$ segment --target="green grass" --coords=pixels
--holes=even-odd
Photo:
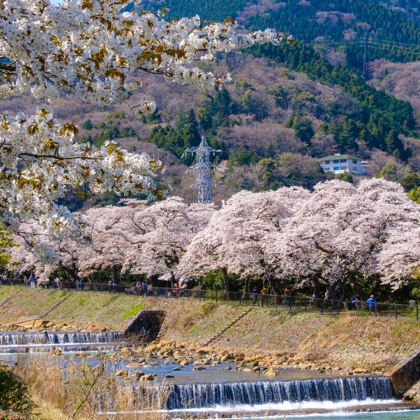
[[[124,320],[125,320],[136,315],[137,315],[137,313],[145,307],[145,303],[141,303],[137,305],[132,307],[127,312],[122,315],[121,319]]]
[[[0,303],[1,303],[5,300],[12,294],[16,293],[20,288],[21,287],[7,286],[0,286]]]
[[[38,289],[27,289],[13,298],[4,306],[0,308],[0,316],[6,319],[15,320],[19,318],[34,317],[40,316],[66,296],[69,296],[66,300],[49,313],[45,319],[56,322],[62,322],[82,324],[92,324],[101,325],[110,328],[120,329],[124,327],[124,323],[129,317],[137,314],[139,310],[143,308],[145,304],[145,299],[133,296],[95,292],[69,292],[65,290],[58,291],[53,289]],[[0,302],[17,290],[9,286],[0,287]]]
[[[218,338],[213,344],[230,351],[239,350],[255,354],[267,352],[288,352],[305,355],[315,353],[323,357],[343,357],[352,365],[368,364],[372,366],[381,364],[388,365],[402,359],[417,349],[420,341],[420,325],[408,319],[390,319],[370,317],[359,317],[343,314],[339,316],[322,315],[318,313],[297,313],[266,308],[256,308]],[[0,308],[0,316],[9,319],[43,313],[65,296],[69,297],[47,316],[47,320],[57,323],[63,322],[83,328],[93,324],[116,330],[124,329],[128,320],[142,310],[163,310],[167,313],[165,338],[175,339],[189,345],[195,346],[207,340],[219,332],[233,319],[242,314],[244,307],[222,303],[190,301],[179,299],[162,299],[95,292],[75,292],[33,289],[28,289],[13,298],[5,306]],[[17,290],[10,287],[1,287],[0,292],[0,299],[4,298]]]
[[[5,318],[15,319],[25,317],[35,317],[40,316],[57,303],[68,293],[64,291],[56,291],[52,289],[26,289],[14,297],[7,303],[7,304],[0,308],[0,313]],[[17,288],[13,289],[13,286],[3,286],[9,288],[9,294],[13,294]]]

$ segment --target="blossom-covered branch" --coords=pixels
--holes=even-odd
[[[239,32],[236,23],[229,19],[222,23],[201,24],[199,16],[166,21],[161,14],[128,12],[120,13],[121,8],[127,4],[129,0],[64,0],[62,6],[53,6],[49,0],[0,0],[0,36],[0,97],[15,95],[30,90],[35,96],[52,102],[58,98],[60,90],[73,92],[86,101],[95,104],[106,104],[112,102],[121,88],[131,89],[140,87],[142,83],[130,83],[129,77],[137,70],[163,75],[177,82],[194,84],[202,88],[223,84],[230,76],[219,77],[190,66],[195,60],[212,61],[217,52],[227,52],[235,49],[249,47],[257,43],[280,43],[284,37],[272,30],[259,31],[252,33]],[[138,113],[152,113],[155,106],[153,99],[144,95],[135,107]]]

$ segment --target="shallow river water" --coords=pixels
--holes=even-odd
[[[264,418],[275,420],[287,419],[288,420],[299,420],[306,418],[309,420],[326,420],[330,419],[335,420],[345,419],[352,420],[371,420],[375,419],[382,420],[420,420],[420,410],[415,410],[405,411],[400,411],[390,412],[384,411],[380,411],[369,413],[345,412],[341,412],[318,414],[311,414],[307,413],[298,415],[275,416],[253,417],[247,417],[247,419],[257,420]]]
[[[239,371],[235,370],[236,364],[227,362],[204,366],[204,370],[194,370],[197,365],[182,366],[164,359],[149,358],[146,365],[133,368],[127,366],[130,361],[114,362],[108,366],[109,374],[113,375],[118,369],[125,369],[132,373],[138,370],[155,376],[155,380],[150,381],[150,388],[159,391],[163,386],[169,392],[165,411],[174,418],[184,418],[183,414],[216,417],[226,417],[250,419],[296,419],[307,418],[313,420],[337,419],[366,420],[376,419],[387,420],[420,420],[420,410],[412,410],[412,405],[393,398],[389,377],[379,376],[340,376],[337,372],[321,373],[309,370],[289,369],[279,369],[279,375],[273,377],[267,376],[262,373]],[[59,347],[67,354],[56,359],[60,363],[66,364],[67,356],[72,357],[75,353],[67,350],[84,350],[92,344],[92,348],[96,348],[100,345],[108,348],[121,343],[123,337],[117,333],[96,334],[82,333],[44,333],[29,335],[0,334],[0,361],[12,363],[29,358],[42,359],[46,354],[38,351],[42,348]],[[118,420],[118,413],[114,413],[112,396],[98,399],[98,410],[108,415],[112,413]],[[86,360],[92,365],[99,363],[94,351],[88,356],[76,356],[75,360]],[[142,394],[141,387],[133,385],[134,392],[141,398]],[[25,347],[30,353],[20,353]],[[165,378],[169,373],[174,378]]]

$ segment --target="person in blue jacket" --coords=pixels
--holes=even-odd
[[[370,313],[375,312],[376,301],[373,295],[371,295],[367,302],[369,306],[369,311]]]

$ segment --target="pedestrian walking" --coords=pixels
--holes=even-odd
[[[24,277],[23,281],[24,283],[24,287],[26,288],[30,287],[28,278],[25,276]]]
[[[369,306],[369,313],[374,313],[376,316],[376,301],[374,297],[374,295],[371,295],[367,302]]]
[[[358,295],[354,296],[351,299],[352,302],[356,311],[358,311],[360,308],[361,301]]]
[[[254,307],[257,302],[258,296],[258,294],[256,288],[254,287],[251,292],[251,300]]]
[[[261,303],[263,307],[265,303],[266,307],[267,305],[268,290],[266,286],[265,285],[261,291]]]
[[[286,285],[286,288],[284,290],[285,302],[286,306],[291,306],[291,291]]]
[[[30,287],[32,288],[36,288],[36,281],[34,276],[33,274],[33,272],[29,278]]]
[[[142,284],[143,292],[143,296],[146,297],[147,295],[147,286],[146,282],[143,282]]]

